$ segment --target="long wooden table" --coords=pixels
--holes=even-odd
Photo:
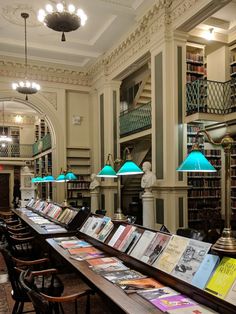
[[[46,238],[74,235],[76,232],[77,231],[73,231],[63,230],[50,232],[45,229],[42,225],[34,223],[25,213],[21,208],[17,209],[12,209],[12,212],[15,214],[32,229],[35,234],[41,237]],[[30,209],[29,212],[31,212]],[[41,217],[44,218],[46,217]]]
[[[71,258],[69,253],[59,245],[55,240],[51,239],[47,239],[46,241],[53,250],[53,254],[55,251],[80,274],[81,278],[92,288],[104,298],[106,299],[107,303],[111,306],[115,313],[143,314],[148,313],[153,313],[158,314],[162,312],[141,297],[136,294],[127,294],[121,289],[101,276],[92,271],[89,267],[87,261],[77,261]]]

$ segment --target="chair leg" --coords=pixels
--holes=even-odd
[[[17,314],[22,314],[23,313],[24,303],[25,302],[21,302],[20,301],[19,306],[17,310]]]
[[[17,310],[19,305],[19,301],[15,301],[14,308],[13,306],[12,314],[17,314]]]
[[[90,294],[87,295],[86,309],[86,314],[90,314]]]

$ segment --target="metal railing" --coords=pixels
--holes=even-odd
[[[33,144],[33,154],[34,156],[38,154],[51,148],[51,138],[50,133],[47,133],[42,139]]]
[[[194,113],[203,112],[203,113],[220,114],[227,114],[236,111],[236,78],[226,82],[220,82],[200,79],[193,82],[186,84],[186,115],[190,115]]]
[[[29,144],[6,144],[6,146],[4,147],[0,146],[0,158],[2,157],[15,158],[13,157],[26,158],[32,158],[33,154],[33,146]]]
[[[120,137],[122,137],[142,131],[151,128],[151,102],[148,103],[143,105],[139,107],[123,113],[120,116]]]

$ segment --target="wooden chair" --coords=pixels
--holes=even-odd
[[[12,314],[19,314],[24,313],[23,311],[25,303],[31,302],[31,300],[25,291],[20,284],[19,277],[21,272],[27,269],[45,269],[48,265],[49,261],[46,257],[38,260],[27,261],[18,259],[11,256],[11,254],[5,249],[1,249],[1,252],[4,258],[7,268],[8,272],[8,276],[12,287],[12,297],[15,302],[13,309]],[[47,293],[52,296],[60,296],[64,289],[64,287],[60,279],[56,275],[58,270],[54,269],[50,269],[51,277],[47,276],[47,279],[44,275],[43,270],[38,270],[37,275],[33,280],[32,285],[36,286],[38,291],[43,291],[41,292]]]
[[[37,314],[57,314],[64,313],[63,303],[68,302],[74,302],[74,313],[78,314],[78,300],[85,296],[87,297],[86,302],[86,314],[90,314],[90,295],[95,293],[90,289],[84,290],[74,294],[65,296],[55,297],[46,294],[39,291],[30,285],[28,279],[27,281],[28,272],[26,271],[21,273],[20,278],[20,283],[27,293],[32,302],[34,307]],[[37,276],[39,272],[31,272],[31,276]],[[50,270],[48,272],[50,275]]]

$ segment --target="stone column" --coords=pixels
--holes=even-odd
[[[154,196],[152,192],[150,191],[145,191],[143,195],[142,194],[143,212],[143,226],[149,228],[154,229],[155,227],[155,223],[154,200]]]
[[[99,188],[97,188],[92,191],[90,191],[91,201],[91,212],[94,213],[96,212],[96,210],[100,209],[100,195]]]

